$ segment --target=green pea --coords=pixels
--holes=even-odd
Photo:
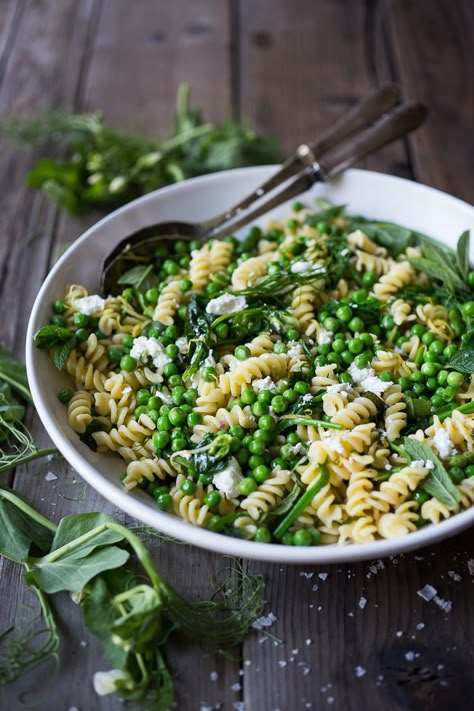
[[[264,442],[260,440],[255,440],[255,439],[250,442],[250,443],[248,447],[249,451],[253,454],[258,455],[263,455],[265,451],[266,447]]]
[[[448,372],[449,371],[444,370],[440,370],[438,373],[437,378],[438,384],[442,386],[447,384]]]
[[[348,324],[348,328],[353,332],[360,332],[364,328],[364,324],[361,318],[357,317],[355,317],[350,320]]]
[[[310,528],[306,530],[311,534],[312,540],[312,544],[315,545],[319,545],[321,542],[321,533],[315,528]]]
[[[151,288],[147,290],[146,290],[144,295],[145,301],[146,301],[151,304],[156,304],[158,300],[159,294],[158,289],[156,288]]]
[[[180,289],[183,293],[189,291],[192,287],[192,282],[190,279],[186,278],[179,281],[179,287]]]
[[[233,437],[235,437],[239,439],[243,439],[244,436],[245,438],[246,433],[245,429],[242,426],[238,425],[234,425],[229,428],[229,434]]]
[[[197,485],[196,484],[193,480],[189,479],[185,479],[181,484],[180,488],[182,492],[186,495],[191,496],[196,492]]]
[[[58,395],[58,399],[64,404],[68,403],[71,399],[73,397],[74,393],[71,389],[67,388],[64,388],[59,391]]]
[[[228,338],[229,334],[229,328],[228,324],[224,323],[219,323],[215,328],[215,332],[217,337],[220,339],[224,340]]]
[[[198,392],[196,388],[189,388],[188,390],[187,388],[185,395],[185,402],[191,405],[194,405],[196,401],[198,396]]]
[[[447,377],[447,381],[448,385],[454,388],[459,388],[462,384],[464,382],[464,378],[463,374],[456,371],[450,371]]]
[[[183,424],[186,419],[186,414],[181,407],[173,407],[170,411],[168,416],[169,420],[172,425],[177,426]]]
[[[437,388],[438,384],[436,377],[428,377],[426,381],[426,384],[427,388],[433,391]]]
[[[378,374],[379,379],[383,381],[384,382],[392,382],[393,380],[393,374],[388,371],[383,371]]]
[[[359,338],[361,339],[365,346],[372,346],[374,340],[372,335],[368,332],[364,332],[360,334]]]
[[[286,344],[282,341],[279,341],[274,344],[273,350],[275,354],[284,354],[288,352],[288,348]]]
[[[255,542],[262,543],[270,543],[272,539],[272,535],[269,529],[264,526],[260,526],[256,531],[254,537]]]
[[[474,316],[474,301],[467,301],[461,306],[461,310],[464,316],[470,318]]]
[[[161,415],[158,420],[156,424],[159,431],[170,431],[172,428],[172,424],[169,419],[168,415]]]
[[[73,324],[78,328],[86,328],[89,324],[89,316],[85,314],[78,312],[77,312],[73,314]]]
[[[64,314],[67,309],[67,305],[64,301],[60,300],[57,300],[53,302],[52,309],[54,313],[60,315]]]
[[[471,464],[467,466],[464,471],[465,471],[466,478],[474,476],[474,464]]]
[[[281,542],[284,545],[294,545],[293,534],[290,532],[288,532],[283,535]]]
[[[265,465],[258,465],[253,471],[253,476],[256,482],[260,483],[264,483],[271,475],[270,469]]]
[[[339,327],[339,323],[336,318],[331,317],[329,317],[325,319],[323,323],[323,327],[328,331],[335,332],[337,331]]]
[[[187,443],[186,439],[185,439],[180,436],[181,437],[172,438],[171,446],[171,450],[174,452],[178,452],[186,448],[187,447]]]
[[[294,533],[293,538],[294,545],[299,546],[309,546],[313,544],[313,537],[309,531],[305,529],[299,529]]]
[[[341,383],[352,383],[352,379],[349,373],[345,372],[344,372],[339,375],[339,379]]]
[[[257,393],[252,390],[248,389],[243,391],[241,395],[241,399],[245,406],[246,405],[252,405],[257,401],[258,397]]]
[[[474,271],[470,271],[472,272],[469,272],[467,281],[468,281],[469,286],[473,287],[474,289]]]
[[[386,329],[386,330],[390,330],[395,326],[395,322],[394,318],[392,314],[387,314],[382,317],[381,323],[382,327]]]
[[[139,419],[143,414],[147,414],[148,410],[146,406],[145,405],[141,405],[134,410],[134,416],[136,420],[140,420]]]
[[[436,410],[441,407],[442,407],[444,403],[444,398],[441,396],[436,394],[431,398],[431,402],[432,410]]]
[[[355,364],[357,368],[362,369],[367,367],[371,359],[371,354],[367,353],[368,352],[364,352],[362,353],[357,355],[354,360]]]
[[[316,367],[321,367],[327,365],[327,359],[324,355],[320,355],[315,358],[314,363]]]
[[[283,396],[277,395],[272,398],[271,402],[271,406],[276,414],[281,414],[286,411],[288,406],[287,402]]]
[[[169,494],[162,493],[157,497],[156,501],[159,508],[165,511],[169,509],[172,504],[172,496]]]
[[[271,401],[273,396],[271,392],[268,390],[261,390],[258,394],[258,401],[267,405],[269,405]]]
[[[412,388],[415,395],[422,395],[425,391],[425,387],[424,383],[420,382],[421,383],[414,383],[413,387]]]
[[[249,456],[248,463],[249,468],[252,470],[256,469],[258,466],[265,465],[265,459],[262,455],[258,455],[254,454]]]
[[[128,354],[122,356],[120,360],[120,368],[127,372],[131,372],[136,369],[137,363],[136,359]]]
[[[346,348],[346,341],[342,338],[335,338],[332,345],[332,348],[334,352],[339,354],[343,352]]]
[[[240,399],[236,399],[229,405],[229,409],[233,409],[235,407],[243,407],[243,404],[241,400]]]
[[[213,490],[209,492],[204,496],[204,503],[212,509],[219,505],[221,499],[221,495],[219,491]]]
[[[269,409],[269,405],[261,401],[257,401],[251,406],[252,412],[256,417],[260,417],[263,415],[267,414]]]
[[[321,234],[324,234],[328,232],[328,223],[324,221],[319,221],[316,226],[317,231]]]
[[[136,395],[136,400],[139,406],[140,405],[147,405],[149,401],[150,397],[150,391],[146,389],[139,389]]]
[[[249,348],[245,345],[241,345],[236,347],[234,354],[235,358],[240,361],[244,361],[250,358],[251,353]]]
[[[433,340],[429,346],[429,352],[434,353],[437,355],[441,355],[443,352],[445,347],[443,343],[442,342],[438,340]]]
[[[421,366],[420,370],[422,374],[429,377],[433,376],[437,373],[437,369],[434,363],[428,362],[424,362]]]
[[[354,291],[352,295],[352,301],[358,304],[363,304],[366,300],[368,296],[368,291],[365,289],[361,289]]]
[[[422,335],[422,342],[426,345],[430,346],[435,340],[435,336],[432,332],[428,331]]]
[[[152,436],[153,445],[157,450],[161,450],[165,448],[168,444],[170,440],[170,436],[168,432],[164,431],[155,431]]]
[[[422,504],[429,500],[429,498],[430,498],[428,493],[422,489],[419,489],[414,493],[413,498],[419,505],[421,507]]]
[[[450,401],[455,397],[457,390],[457,388],[455,388],[449,385],[448,384],[444,390],[444,396],[445,400]]]
[[[160,406],[159,411],[161,416],[166,416],[168,415],[171,408],[169,405],[165,404],[164,404]]]
[[[241,495],[247,496],[257,489],[257,484],[255,480],[251,477],[245,477],[239,482],[238,486],[238,490]]]
[[[283,396],[289,403],[293,403],[297,401],[298,399],[298,393],[292,388],[288,388],[283,392]]]
[[[267,414],[265,414],[260,417],[258,421],[258,425],[260,429],[266,431],[270,431],[274,429],[275,425],[275,420],[271,415]]]
[[[416,324],[411,327],[410,332],[411,334],[420,338],[424,335],[426,329],[425,328],[422,324]]]
[[[293,386],[296,393],[303,395],[308,394],[310,387],[310,385],[305,381],[299,380]]]
[[[124,300],[128,303],[132,302],[134,297],[134,293],[133,288],[129,287],[127,287],[122,291],[121,295]]]
[[[294,341],[298,340],[300,335],[298,331],[295,329],[291,329],[287,331],[286,336],[287,340],[290,341]]]
[[[168,379],[168,384],[170,388],[173,388],[178,387],[183,385],[182,377],[181,375],[177,373],[173,373]]]
[[[364,273],[362,279],[362,285],[368,289],[369,289],[377,282],[378,278],[378,277],[375,271],[373,271],[369,270]]]
[[[108,347],[107,354],[110,362],[113,363],[118,363],[120,360],[123,354],[123,350],[119,347],[115,346]]]
[[[364,344],[361,338],[354,338],[349,340],[348,345],[348,350],[353,354],[357,354],[361,353],[364,349]]]
[[[50,319],[51,324],[65,328],[67,325],[67,321],[65,317],[61,315],[57,314],[56,314],[52,316],[51,321]],[[73,335],[72,332],[71,335]]]
[[[172,388],[171,395],[173,404],[180,406],[185,403],[185,396],[186,390],[184,386],[176,386]]]
[[[455,484],[459,484],[462,482],[465,477],[465,471],[463,468],[459,467],[451,467],[448,472],[450,476],[450,477]]]
[[[254,431],[253,436],[254,440],[258,440],[264,442],[264,444],[269,444],[273,441],[274,437],[274,432],[270,430],[258,429]],[[262,416],[265,417],[267,416]]]

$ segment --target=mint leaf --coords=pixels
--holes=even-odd
[[[75,338],[71,337],[70,339],[60,346],[55,349],[53,359],[55,366],[61,371],[66,362],[71,352],[74,348],[75,342]]]
[[[474,349],[463,349],[459,351],[449,360],[448,365],[458,371],[462,373],[470,374],[474,373]]]
[[[434,467],[423,481],[422,486],[425,491],[445,505],[451,510],[457,510],[459,505],[460,497],[459,493],[442,463],[438,458],[430,446],[410,437],[403,437],[403,448],[412,460],[430,461],[434,463]]]
[[[145,291],[158,285],[158,278],[153,272],[153,264],[149,265],[141,265],[133,267],[120,276],[118,283],[130,286],[141,291]]]
[[[34,337],[34,341],[36,346],[41,349],[49,349],[62,344],[71,339],[73,334],[69,329],[51,324],[45,326],[38,330]]]

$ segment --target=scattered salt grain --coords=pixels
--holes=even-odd
[[[314,572],[308,572],[302,571],[298,574],[302,577],[307,578],[305,579],[310,579],[314,576]]]
[[[319,586],[318,584],[314,584],[312,587],[312,591],[315,592],[317,592],[319,590]]]
[[[242,701],[238,701],[233,703],[233,707],[234,711],[245,711],[245,703]]]
[[[450,570],[448,571],[448,575],[453,581],[457,582],[460,582],[462,579],[461,575],[452,570]]]
[[[452,602],[448,600],[444,600],[444,599],[436,595],[434,599],[435,604],[439,606],[442,610],[446,612],[450,612],[452,608],[453,604]]]
[[[403,635],[403,631],[400,630],[396,632],[396,636],[397,638],[401,638]]]
[[[360,678],[364,676],[366,673],[366,669],[361,666],[356,666],[354,670],[356,677]]]
[[[419,630],[420,630],[424,629],[425,625],[423,622],[416,624],[416,629]]]
[[[240,691],[242,687],[240,683],[236,682],[237,683],[232,684],[231,689],[234,691]]]
[[[312,643],[312,639],[309,638],[305,640],[305,642],[306,646],[310,646]]]
[[[252,665],[252,660],[245,660],[244,662],[244,666],[248,667]]]
[[[430,602],[437,594],[437,590],[432,586],[428,584],[421,589],[417,591],[417,595],[427,602]]]
[[[48,472],[45,477],[45,480],[48,481],[53,481],[58,479],[58,478],[53,472],[49,471]]]
[[[469,559],[467,562],[468,572],[469,570],[470,575],[474,576],[474,559]]]
[[[367,598],[366,598],[362,596],[359,601],[358,604],[361,609],[364,609],[367,603]]]
[[[81,640],[80,645],[83,648],[87,648],[88,646],[88,642],[84,640]]]
[[[285,668],[287,665],[287,661],[283,660],[280,660],[279,659],[278,664],[281,668]]]
[[[330,696],[328,697],[327,698],[327,703],[329,704],[333,704],[335,699],[334,697]]]
[[[216,682],[219,676],[217,672],[215,671],[214,671],[210,673],[210,677],[211,681]]]
[[[409,651],[405,653],[405,659],[408,661],[414,661],[417,655],[413,651]]]
[[[271,611],[268,615],[264,615],[256,619],[252,624],[253,629],[261,630],[264,628],[270,627],[277,619],[277,617]]]
[[[318,576],[322,581],[325,581],[328,577],[328,573],[319,573]]]

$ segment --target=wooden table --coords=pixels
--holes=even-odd
[[[249,119],[259,131],[280,136],[286,151],[321,131],[368,90],[388,79],[400,82],[404,97],[424,100],[432,111],[426,127],[366,162],[367,167],[421,181],[468,200],[473,200],[474,6],[469,0],[370,0],[193,0],[0,0],[0,114],[30,115],[41,108],[57,107],[77,111],[102,109],[113,126],[162,136],[170,125],[177,82],[187,80],[192,84],[194,101],[212,121],[231,115]],[[265,575],[268,608],[278,618],[267,631],[253,632],[231,658],[206,654],[197,644],[169,643],[169,660],[175,676],[179,711],[210,709],[265,711],[333,708],[341,711],[473,708],[474,552],[472,530],[437,546],[387,560],[343,566],[287,566],[246,563],[247,570]],[[24,185],[25,172],[35,162],[35,152],[17,150],[1,137],[0,282],[1,342],[22,356],[28,315],[40,284],[63,243],[75,239],[99,214],[82,221],[69,219]],[[104,711],[123,708],[114,697],[96,698],[90,681],[95,670],[108,668],[97,641],[82,627],[79,612],[65,594],[54,600],[63,638],[59,672],[38,709]],[[113,508],[83,483],[64,461],[33,463],[14,472],[6,479],[44,513],[56,519],[73,512]],[[205,594],[219,557],[184,545],[164,543],[154,551],[159,564],[179,590],[197,597]],[[18,567],[4,562],[1,571],[1,629],[29,614],[34,595],[25,588]],[[6,710],[19,708],[19,692],[44,688],[51,666],[0,692],[0,707]],[[442,599],[453,602],[448,612],[416,595],[426,583],[434,586]],[[40,444],[48,440],[33,410],[28,419]],[[50,482],[49,470],[59,478]]]

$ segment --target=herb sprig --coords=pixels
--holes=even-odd
[[[263,610],[263,582],[261,576],[248,576],[239,565],[230,560],[226,565],[227,579],[208,601],[190,602],[178,593],[159,573],[148,550],[139,536],[112,517],[102,513],[75,514],[63,518],[58,526],[41,515],[13,491],[0,487],[0,554],[25,567],[25,581],[32,586],[39,599],[46,627],[46,642],[36,652],[27,639],[22,642],[13,640],[10,630],[0,638],[4,653],[0,658],[0,683],[4,684],[18,678],[23,672],[59,653],[59,636],[48,596],[61,591],[69,591],[80,605],[86,626],[102,640],[105,653],[114,668],[109,674],[109,692],[115,690],[122,699],[138,702],[148,709],[164,711],[173,703],[173,682],[164,660],[164,647],[169,636],[175,628],[192,639],[198,639],[215,647],[235,645],[243,639],[253,621]],[[135,560],[144,571],[139,574],[129,565]],[[104,672],[95,679],[96,689],[103,682]]]
[[[27,184],[32,188],[42,190],[49,199],[74,214],[83,213],[96,206],[113,207],[127,202],[166,184],[178,182],[196,176],[225,169],[280,162],[281,155],[277,142],[271,138],[260,137],[248,126],[229,120],[217,125],[203,122],[199,111],[189,107],[190,86],[182,83],[178,88],[174,133],[170,139],[160,142],[153,139],[117,131],[105,123],[102,114],[65,114],[50,112],[39,114],[31,119],[10,118],[2,124],[8,135],[23,143],[48,147],[56,143],[66,149],[66,159],[43,157],[27,175]]]

